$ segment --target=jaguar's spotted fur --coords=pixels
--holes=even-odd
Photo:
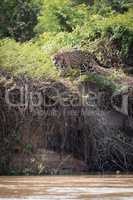
[[[65,75],[70,69],[79,69],[81,73],[97,73],[98,70],[100,66],[101,65],[96,57],[92,54],[86,51],[78,50],[73,50],[69,51],[59,52],[52,57],[53,62],[57,69],[61,71],[61,75]]]

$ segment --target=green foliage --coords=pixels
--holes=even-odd
[[[112,10],[117,11],[115,12],[123,13],[127,11],[128,11],[129,7],[131,6],[131,2],[133,1],[130,0],[114,0],[110,1],[110,3]]]
[[[133,10],[131,8],[129,11],[124,14],[110,15],[109,17],[105,17],[107,18],[97,15],[92,15],[90,21],[84,25],[85,26],[81,29],[84,30],[84,37],[82,43],[88,43],[97,39],[107,37],[109,42],[109,40],[110,40],[114,41],[119,48],[117,49],[123,57],[124,57],[128,55],[128,53],[133,45],[133,25],[132,14]],[[86,37],[85,35],[86,33]]]
[[[103,25],[102,23],[103,31],[104,35],[110,37],[110,39],[115,41],[115,43],[119,45],[118,51],[119,50],[122,57],[126,57],[131,48],[133,44],[133,29],[132,12],[133,10],[131,9],[128,13],[121,15],[123,14],[118,15],[114,17],[109,17]]]
[[[123,87],[120,83],[119,85],[118,80],[121,80],[125,78],[125,75],[123,71],[119,69],[119,70],[114,69],[110,75],[105,77],[106,76],[95,74],[91,74],[83,75],[81,76],[79,81],[82,82],[91,82],[95,83],[98,88],[101,89],[111,89],[112,92],[118,91],[123,89],[125,88],[125,86]]]
[[[121,13],[113,12],[112,6],[115,1],[102,0],[100,1],[95,1],[93,6],[91,7],[92,9],[88,11],[88,6],[79,1],[79,3],[72,3],[75,1],[65,0],[53,0],[55,1],[42,0],[42,9],[41,14],[38,18],[39,21],[35,29],[36,32],[41,34],[33,40],[29,42],[21,44],[14,41],[10,39],[5,39],[0,41],[0,66],[16,75],[25,74],[31,77],[50,79],[58,79],[59,75],[51,61],[51,56],[55,53],[61,49],[67,49],[75,47],[79,48],[88,49],[88,44],[92,45],[91,46],[91,52],[93,52],[95,48],[99,48],[98,41],[114,41],[117,47],[116,52],[122,56],[122,58],[127,57],[129,52],[133,45],[133,22],[132,18],[133,8],[129,9],[127,12]],[[26,0],[30,3],[27,5],[37,5],[40,0]],[[15,0],[9,3],[7,7],[14,8],[15,4],[14,5]],[[72,76],[77,72],[73,72],[68,75]],[[102,11],[103,13],[100,12],[100,6],[103,6]],[[31,31],[29,25],[27,25],[28,31]],[[98,7],[99,9],[98,13],[95,12]],[[31,36],[28,32],[27,36]],[[7,36],[9,34],[3,33]],[[126,5],[124,3],[120,5]],[[17,20],[14,22],[17,23]],[[103,7],[105,10],[104,12]]]
[[[13,176],[17,176],[19,173],[14,169],[15,170],[12,169],[8,171],[8,175]]]
[[[38,17],[38,21],[39,21],[35,29],[35,31],[38,33],[51,32],[56,32],[65,31],[70,32],[74,30],[77,25],[81,25],[80,26],[87,20],[88,16],[88,7],[83,4],[77,5],[73,5],[71,1],[69,0],[57,0],[51,1],[45,0],[44,3],[41,14],[42,15]]]
[[[92,14],[96,14],[104,16],[109,16],[111,14],[112,10],[110,5],[108,1],[109,0],[95,0],[93,5],[94,6],[90,7],[90,11]]]
[[[37,78],[53,79],[58,77],[58,75],[55,69],[52,65],[50,58],[50,55],[46,54],[37,46],[36,45],[29,42],[21,44],[16,42],[13,40],[2,40],[0,44],[0,66],[4,69],[11,72],[16,75],[19,76],[17,75],[25,74],[32,78],[34,77]]]
[[[32,41],[25,43],[21,44],[9,39],[1,40],[0,45],[0,66],[16,75],[22,74],[26,74],[31,77],[50,79],[55,79],[59,78],[58,72],[56,70],[51,60],[51,56],[55,53],[61,49],[67,49],[75,47],[87,49],[87,45],[91,44],[92,53],[94,49],[94,45],[92,43],[97,44],[98,40],[104,41],[105,37],[107,39],[105,41],[114,41],[118,46],[118,54],[122,55],[123,58],[127,56],[129,52],[133,45],[133,30],[132,13],[132,9],[127,12],[123,14],[112,15],[106,18],[99,15],[91,15],[91,17],[85,24],[81,26],[77,26],[72,32],[61,31],[56,33],[52,31],[50,32],[45,32],[38,37]]]
[[[94,1],[92,0],[72,0],[72,1],[75,5],[84,4],[82,3],[88,4],[89,1]]]
[[[98,14],[104,16],[108,16],[112,14],[119,13],[123,13],[127,11],[128,11],[128,10],[131,6],[132,5],[130,0],[94,0],[93,6],[91,7],[90,8],[91,13],[95,14],[93,13]]]
[[[117,88],[117,86],[112,80],[100,75],[95,75],[91,74],[89,75],[85,75],[81,76],[80,82],[81,80],[81,82],[85,82],[87,81],[95,83],[98,88],[101,89],[108,89],[106,88],[113,90],[111,91],[115,91]]]
[[[24,150],[25,152],[30,153],[32,152],[33,148],[32,144],[29,143],[25,145]]]
[[[0,1],[0,37],[11,37],[17,40],[18,41],[25,41],[31,39],[34,35],[33,29],[37,23],[37,16],[39,12],[39,9],[40,5],[39,0],[4,0]]]
[[[118,45],[119,43],[119,49],[121,53],[122,57],[127,57],[129,52],[129,51],[133,45],[133,31],[130,31],[127,27],[119,25],[118,26],[108,27],[107,32],[107,33],[111,34],[111,39],[115,41]]]

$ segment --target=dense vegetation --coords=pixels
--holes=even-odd
[[[33,77],[52,78],[58,78],[58,74],[54,68],[50,58],[55,52],[62,48],[69,48],[74,47],[87,49],[92,52],[96,53],[99,58],[100,56],[101,46],[104,46],[107,41],[110,43],[107,50],[107,55],[111,50],[111,46],[114,42],[116,46],[114,53],[125,61],[132,52],[133,42],[133,20],[132,16],[133,10],[131,1],[127,0],[101,0],[89,1],[81,0],[83,1],[73,0],[56,0],[52,1],[44,0],[5,0],[0,2],[0,35],[1,39],[0,44],[0,66],[3,68],[16,74],[26,74]],[[107,63],[107,67],[111,67],[111,63]],[[99,49],[96,47],[99,46]]]

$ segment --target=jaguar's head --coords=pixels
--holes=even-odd
[[[54,65],[55,65],[58,70],[64,70],[66,66],[65,59],[62,53],[58,54],[54,54],[56,55],[52,56],[52,61]]]

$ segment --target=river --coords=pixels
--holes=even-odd
[[[21,200],[25,199],[46,200],[80,200],[78,199],[85,200],[133,200],[133,175],[89,175],[91,176],[85,175],[86,176],[33,176],[27,177],[29,176],[19,177],[21,176],[16,177],[0,176],[0,199],[7,200],[7,199],[16,200],[21,199]]]

